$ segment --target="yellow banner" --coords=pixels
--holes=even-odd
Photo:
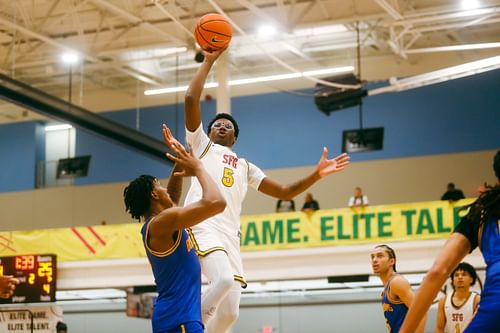
[[[140,233],[141,223],[131,223],[128,224],[80,227],[26,231],[0,232],[0,256],[5,256],[26,254],[47,253],[56,254],[59,261],[93,260],[100,259],[118,259],[144,257],[146,256]]]
[[[447,237],[459,220],[458,208],[472,201],[468,199],[453,205],[445,201],[439,201],[368,207],[363,209],[347,209],[323,210],[310,214],[300,212],[247,216],[243,216],[241,220],[242,235],[241,246],[242,251],[252,251],[319,247],[358,244],[376,242],[388,242],[443,238]],[[0,256],[43,253],[52,253],[57,255],[59,261],[133,258],[146,257],[140,234],[141,222],[128,224],[25,231],[0,232]]]
[[[375,243],[428,239],[447,238],[459,220],[459,208],[473,200],[467,199],[454,204],[444,201],[438,201],[359,208],[351,208],[331,210],[323,210],[308,214],[300,212],[249,216],[242,217],[242,234],[241,247],[242,251],[250,251],[303,248],[359,244],[377,242]]]

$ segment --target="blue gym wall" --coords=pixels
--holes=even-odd
[[[363,110],[363,127],[385,127],[383,150],[352,154],[352,162],[495,149],[500,147],[500,69],[478,75],[402,92],[383,94],[365,98]],[[331,155],[340,154],[342,131],[346,129],[356,129],[359,125],[358,108],[351,108],[334,112],[327,116],[317,110],[310,91],[301,91],[300,94],[288,93],[274,93],[252,96],[236,97],[232,99],[232,112],[240,126],[240,136],[235,148],[239,155],[247,158],[264,169],[294,167],[315,164],[320,156],[322,146],[328,146]],[[127,181],[143,173],[153,174],[160,178],[169,177],[170,165],[144,156],[107,140],[79,130],[76,141],[76,155],[92,155],[88,177],[78,179],[76,184],[90,184]],[[32,189],[34,185],[35,166],[40,143],[36,138],[36,122],[0,125],[0,192]],[[143,108],[138,112],[140,130],[161,140],[161,123],[166,122],[173,130],[175,135],[184,141],[184,126],[183,105]],[[137,110],[125,110],[100,114],[132,128],[136,127]],[[215,115],[215,101],[202,103],[204,125]]]
[[[28,189],[33,189],[35,186],[35,178],[37,161],[43,160],[44,156],[45,148],[43,144],[45,140],[45,132],[42,124],[37,122],[20,122],[18,123],[0,125],[0,192],[5,192]]]

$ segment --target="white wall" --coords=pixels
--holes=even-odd
[[[243,299],[240,308],[240,316],[231,333],[260,333],[264,325],[271,325],[274,333],[359,333],[363,332],[376,333],[387,333],[380,303],[380,288],[375,290],[363,293],[290,297],[268,297],[255,301]],[[99,305],[84,307],[63,307],[64,313],[64,321],[68,324],[69,332],[74,333],[142,333],[151,332],[151,325],[150,320],[125,317],[125,303],[112,305]],[[436,316],[436,307],[434,306],[429,313],[425,332],[434,332]]]

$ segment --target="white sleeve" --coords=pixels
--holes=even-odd
[[[210,144],[210,140],[205,132],[204,133],[203,127],[203,123],[200,123],[200,126],[193,132],[189,131],[186,127],[186,141],[187,143],[192,145],[193,150],[196,156],[198,157],[205,151],[206,147]]]
[[[259,186],[262,181],[266,176],[265,174],[260,168],[253,164],[247,161],[248,165],[248,184],[254,188],[254,189],[258,190]]]
[[[348,202],[348,206],[351,207],[354,205],[355,198],[354,197],[353,195],[352,198],[351,196]]]
[[[370,204],[369,203],[368,198],[365,194],[363,197],[363,203],[366,205]]]

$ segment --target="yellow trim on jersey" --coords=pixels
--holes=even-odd
[[[165,257],[173,253],[178,247],[181,241],[182,237],[182,229],[178,231],[177,239],[176,240],[173,246],[165,251],[156,251],[150,248],[148,242],[149,227],[156,217],[155,215],[149,222],[146,229],[145,238],[145,246],[147,250],[148,251],[153,255],[159,257]]]
[[[244,288],[244,290],[247,286],[247,283],[243,277],[238,275],[234,275],[234,280],[240,282],[242,284],[242,288]]]
[[[202,251],[199,246],[193,233],[192,232],[191,228],[189,228],[185,230],[187,230],[188,234],[192,241],[194,245],[195,250],[198,256],[204,257],[205,256],[213,252],[218,251],[222,251],[227,253],[224,247],[215,247]]]
[[[200,159],[204,157],[208,152],[213,143],[214,142],[210,141],[209,142],[202,153],[198,158]]]
[[[185,333],[186,331],[184,324],[182,324],[180,325],[181,333]]]
[[[387,290],[387,300],[392,304],[404,304],[404,302],[402,301],[396,301],[392,299],[391,298],[390,288],[391,286],[391,281],[389,281],[388,284],[389,284]],[[391,279],[392,281],[392,278]]]

